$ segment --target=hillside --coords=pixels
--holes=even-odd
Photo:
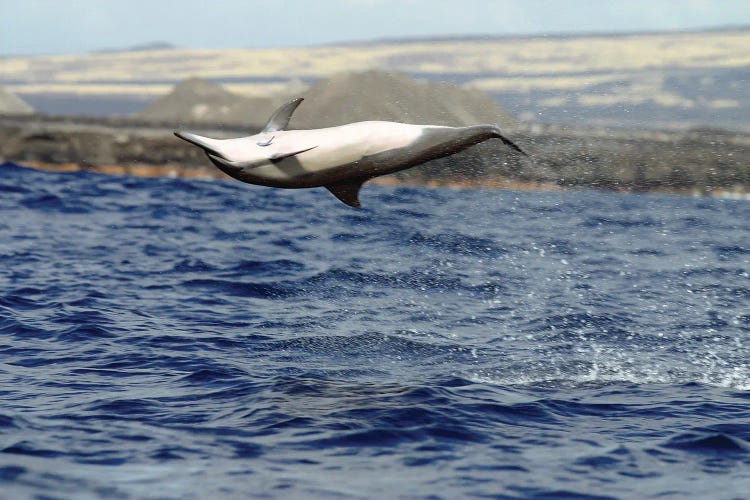
[[[750,129],[750,86],[745,84],[750,78],[750,28],[690,32],[554,37],[489,38],[389,41],[300,48],[266,49],[189,49],[147,50],[74,56],[49,56],[0,59],[0,83],[33,104],[38,101],[50,105],[50,95],[59,100],[81,96],[104,103],[116,99],[152,100],[167,94],[177,82],[194,76],[225,85],[228,90],[252,97],[289,93],[289,85],[309,84],[342,71],[361,71],[377,68],[484,90],[515,114],[530,122],[559,122],[600,126],[609,125],[636,128],[687,128],[700,125],[728,128]]]
[[[405,74],[371,70],[370,71],[343,73],[319,81],[302,94],[306,100],[295,114],[292,125],[299,128],[311,128],[337,125],[364,120],[384,120],[411,123],[426,123],[439,125],[460,126],[482,123],[514,124],[516,120],[485,93],[474,89],[465,89],[449,84],[413,80]]]
[[[291,124],[292,128],[315,128],[368,120],[387,120],[401,122],[460,126],[481,123],[497,123],[505,126],[517,124],[516,120],[484,92],[474,89],[465,89],[448,84],[414,80],[405,74],[371,70],[363,72],[341,73],[320,81],[310,88],[300,89],[293,94],[276,96],[272,98],[251,98],[227,91],[224,87],[195,77],[178,83],[168,95],[160,98],[143,111],[134,116],[138,120],[183,126],[191,124],[215,125],[225,128],[235,126],[262,126],[280,104],[293,97],[304,97],[305,101],[295,114]]]
[[[433,185],[540,188],[583,187],[621,191],[663,191],[696,194],[700,193],[747,197],[750,192],[750,135],[706,130],[661,132],[593,129],[522,125],[508,134],[529,154],[528,158],[513,154],[499,141],[488,141],[453,156],[442,158],[396,174],[390,181]],[[22,164],[57,170],[87,170],[119,174],[217,177],[224,175],[209,163],[202,151],[172,136],[173,128],[151,123],[137,124],[128,119],[94,118],[78,123],[62,117],[30,115],[0,118],[0,164],[4,158]],[[245,126],[232,130],[197,129],[201,134],[213,137],[236,137],[248,131]]]
[[[167,123],[181,124],[198,123],[221,123],[231,125],[239,125],[253,123],[262,123],[276,109],[276,102],[270,98],[240,96],[225,90],[222,86],[197,78],[192,78],[177,84],[171,92],[152,103],[142,112],[138,116],[145,119]]]

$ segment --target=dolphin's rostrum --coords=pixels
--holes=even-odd
[[[200,136],[194,133],[175,131],[176,136],[203,149],[214,165],[232,177],[251,184],[283,188],[302,188],[325,187],[340,200],[349,206],[360,207],[358,193],[363,183],[372,178],[400,171],[428,161],[455,153],[492,138],[498,138],[513,150],[525,155],[519,147],[503,135],[497,125],[480,125],[465,127],[418,125],[381,121],[368,121],[327,128],[307,130],[286,130],[292,114],[304,99],[297,98],[280,107],[273,115],[260,133],[247,137],[221,140]]]

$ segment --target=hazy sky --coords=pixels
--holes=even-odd
[[[511,34],[678,29],[727,25],[750,25],[750,1],[746,0],[285,0],[175,0],[0,0],[0,55],[77,53],[109,48],[120,48],[156,41],[163,41],[186,47],[244,47],[299,46],[390,37],[413,37],[455,34]]]

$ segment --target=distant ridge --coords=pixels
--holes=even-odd
[[[226,84],[228,90],[248,96],[289,96],[293,82],[312,83],[341,71],[362,71],[375,68],[385,71],[398,71],[416,78],[453,84],[486,92],[526,122],[612,127],[686,129],[698,125],[750,131],[750,86],[742,84],[750,79],[750,26],[719,26],[708,29],[665,32],[605,34],[554,34],[545,36],[503,37],[447,37],[392,41],[329,46],[253,49],[183,49],[114,53],[105,57],[89,54],[66,57],[64,65],[59,57],[43,56],[16,58],[5,64],[0,79],[0,85],[12,85],[13,91],[27,98],[42,112],[54,112],[51,104],[63,99],[100,101],[107,96],[139,103],[127,108],[130,113],[149,100],[162,96],[177,82],[195,76]],[[115,72],[102,71],[107,64],[120,69]],[[308,99],[301,112],[311,104]]]
[[[675,35],[684,34],[750,32],[750,25],[724,25],[712,27],[702,28],[701,27],[671,30],[642,30],[609,32],[603,31],[562,32],[542,33],[512,34],[474,34],[470,35],[452,34],[435,36],[389,37],[348,41],[344,40],[319,45],[324,46],[337,47],[400,44],[431,43],[446,43],[511,41],[524,41],[536,39],[568,39],[591,38],[622,38],[642,36]]]
[[[157,50],[167,50],[176,49],[177,47],[171,43],[160,41],[155,41],[123,48],[107,48],[93,51],[93,53],[110,53],[133,52],[139,52]]]

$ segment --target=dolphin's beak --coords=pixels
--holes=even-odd
[[[211,144],[212,140],[208,138],[200,136],[196,134],[188,132],[175,131],[174,134],[177,137],[203,149],[207,153],[225,159],[227,159],[222,153],[217,150],[213,144]]]

